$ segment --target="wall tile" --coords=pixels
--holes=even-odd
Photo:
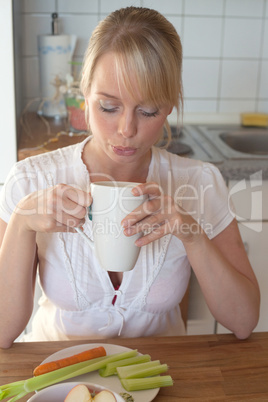
[[[182,41],[182,17],[178,16],[167,16],[167,18],[173,25],[177,32],[180,36],[180,37]]]
[[[226,98],[241,98],[248,99],[256,97],[257,88],[258,66],[258,61],[249,61],[227,60],[222,61],[222,69],[221,92],[221,97]]]
[[[223,9],[223,0],[204,0],[200,1],[192,0],[185,0],[185,14],[188,15],[206,15],[208,16],[213,15],[218,16],[222,15]]]
[[[258,101],[257,104],[257,112],[262,113],[266,113],[267,115],[268,111],[268,98],[266,101],[262,100]]]
[[[228,16],[249,17],[262,17],[263,13],[264,0],[226,0],[226,15]]]
[[[22,20],[22,45],[21,54],[27,56],[38,56],[38,45],[37,38],[39,34],[49,34],[51,27],[51,17],[44,15],[45,16],[29,14],[25,14],[21,16]]]
[[[185,17],[184,22],[184,33],[183,37],[184,49],[184,57],[220,57],[222,20],[221,18],[207,18]]]
[[[225,57],[236,57],[255,58],[260,57],[261,31],[262,25],[261,20],[257,19],[233,19],[227,18],[225,22],[224,36],[223,55]]]
[[[52,13],[56,11],[56,0],[45,0],[47,1],[41,0],[14,0],[17,2],[22,2],[22,11],[27,13],[31,13],[44,12]]]
[[[38,57],[29,57],[27,58],[23,58],[22,61],[22,65],[24,80],[23,78],[22,88],[22,92],[24,97],[29,98],[39,98],[40,94],[39,77],[39,61]]]
[[[146,7],[154,9],[158,11],[164,15],[171,14],[182,14],[182,0],[165,0],[167,1],[159,0],[143,0],[142,4],[145,8]]]
[[[219,103],[219,112],[222,113],[234,113],[238,114],[242,113],[253,112],[255,111],[255,100],[221,100]]]
[[[98,0],[58,0],[58,12],[71,13],[69,12],[76,13],[98,13]]]
[[[77,56],[83,56],[88,44],[89,39],[92,33],[98,22],[98,15],[91,15],[87,14],[85,15],[65,15],[61,18],[62,22],[62,28],[64,34],[75,34],[77,37],[77,43],[74,54],[77,58]]]
[[[103,13],[109,13],[115,10],[123,7],[132,6],[141,6],[141,1],[139,0],[99,0],[100,2],[100,12]]]
[[[60,32],[68,34],[77,34],[78,42],[73,60],[82,61],[90,36],[98,21],[115,9],[132,5],[148,7],[156,9],[168,18],[181,36],[184,53],[183,75],[185,99],[185,113],[196,114],[239,113],[247,111],[256,111],[268,113],[268,0],[165,0],[12,0],[19,4],[22,13],[19,18],[21,22],[17,27],[16,39],[21,43],[16,43],[16,55],[21,54],[22,87],[20,90],[26,102],[39,96],[39,70],[37,40],[37,35],[51,33],[51,14],[55,11],[59,11],[60,21]]]
[[[184,112],[187,113],[216,113],[217,111],[217,102],[216,100],[212,100],[200,99],[201,100],[187,99],[186,97],[184,104]]]
[[[262,53],[262,57],[267,58],[268,58],[268,19],[265,20],[264,31],[263,46]],[[268,3],[267,5],[267,10],[268,8]]]
[[[183,72],[184,94],[186,98],[198,98],[202,99],[211,98],[216,98],[218,89],[219,65],[219,60],[204,60],[184,59],[183,68]]]
[[[262,61],[261,68],[260,80],[260,84],[259,97],[268,99],[268,61]]]

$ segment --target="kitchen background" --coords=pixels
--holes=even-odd
[[[184,51],[183,71],[184,93],[185,97],[184,124],[240,124],[240,113],[247,112],[268,113],[268,0],[107,0],[1,0],[0,9],[0,25],[2,32],[0,43],[0,52],[4,61],[0,67],[3,94],[0,98],[0,185],[4,182],[7,172],[17,157],[17,142],[20,129],[20,117],[24,109],[37,111],[40,101],[40,85],[37,35],[51,33],[51,14],[57,11],[59,18],[59,29],[61,34],[78,35],[73,60],[81,62],[90,36],[97,23],[113,10],[130,5],[151,7],[158,10],[166,16],[174,25],[181,37]],[[191,287],[188,328],[188,334],[217,332],[217,325],[208,310],[197,283],[193,279]],[[243,234],[250,245],[250,256],[266,277],[267,251],[268,221],[263,226],[261,239],[254,231]],[[268,330],[268,323],[266,319],[261,322],[260,330]],[[177,116],[173,113],[169,119],[172,124],[177,122]],[[266,289],[264,293],[268,294],[268,284],[261,280]],[[267,297],[265,317],[268,306]],[[9,73],[14,71],[15,78]],[[266,252],[265,259],[262,251]],[[253,221],[252,225],[259,224]]]
[[[60,34],[76,34],[78,39],[74,55],[74,61],[81,61],[89,38],[98,21],[102,19],[110,12],[123,6],[133,5],[154,8],[164,14],[173,24],[181,37],[184,51],[183,76],[185,99],[184,122],[238,122],[240,112],[268,112],[268,0],[135,0],[46,0],[14,0],[16,16],[15,34],[17,41],[17,62],[21,64],[18,80],[21,84],[19,100],[24,107],[30,100],[40,97],[39,84],[39,68],[37,35],[51,33],[51,13],[57,11],[60,19]]]

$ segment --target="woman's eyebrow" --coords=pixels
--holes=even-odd
[[[97,95],[101,95],[112,99],[119,99],[119,98],[113,95],[103,92],[97,92]]]
[[[116,100],[120,101],[122,100],[118,97],[114,95],[112,95],[102,91],[98,92],[95,93],[98,95],[105,96],[105,97]],[[138,104],[138,106],[143,107],[157,107],[159,110],[159,107],[149,104],[147,104],[142,102]]]

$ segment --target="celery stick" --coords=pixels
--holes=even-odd
[[[1,386],[0,387],[0,400],[8,397],[15,396],[10,401],[14,401],[22,397],[21,394],[25,395],[30,392],[38,390],[54,384],[68,379],[74,377],[105,367],[107,363],[136,356],[138,352],[135,350],[115,354],[90,360],[59,369],[49,373],[43,374],[42,375],[25,380],[11,383]]]
[[[125,377],[122,376],[122,374],[118,377],[127,379],[132,378],[140,378],[149,377],[161,374],[167,371],[169,369],[168,368],[167,364],[163,364],[161,365],[157,365],[153,367],[142,369],[138,369],[138,370],[134,368],[132,372],[131,370],[128,375]]]
[[[103,377],[107,377],[118,373],[116,372],[117,367],[124,366],[134,365],[135,364],[149,362],[151,359],[150,355],[146,354],[147,355],[141,355],[133,357],[128,359],[124,359],[119,361],[113,362],[107,364],[106,367],[99,369],[99,375]]]
[[[14,386],[19,385],[23,385],[25,380],[20,380],[18,381],[2,385],[0,385],[0,391],[6,390],[5,389],[10,387],[11,385]]]
[[[6,402],[14,402],[22,398],[27,395],[28,392],[24,391],[22,391],[22,392],[18,394],[11,399],[10,399]]]
[[[165,376],[158,376],[146,378],[124,379],[120,380],[122,385],[128,392],[135,391],[150,389],[168,386],[172,386],[173,385],[173,381],[171,377],[172,376],[167,375]]]
[[[8,397],[10,397],[16,395],[22,391],[24,390],[24,381],[20,381],[16,382],[1,386],[0,389],[0,400],[2,400]]]
[[[128,378],[128,375],[133,373],[133,371],[138,372],[145,369],[149,369],[160,365],[160,361],[158,360],[154,360],[156,361],[150,361],[145,363],[137,364],[129,366],[118,367],[117,372],[119,377],[122,378]]]
[[[82,375],[99,369],[106,366],[107,363],[131,357],[133,357],[137,354],[137,350],[127,351],[128,352],[119,353],[107,356],[89,360],[90,361],[79,363],[66,367],[35,377],[29,379],[24,381],[24,387],[25,391],[30,392],[43,388],[70,378]]]

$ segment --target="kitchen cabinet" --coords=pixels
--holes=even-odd
[[[187,333],[189,335],[194,335],[211,334],[215,333],[215,327],[216,323],[214,318],[211,313],[207,305],[199,284],[195,275],[193,271],[192,271],[190,283],[189,303],[188,310]]]
[[[267,263],[268,259],[268,222],[263,222],[261,232],[259,232],[259,226],[258,222],[251,222],[248,227],[244,226],[240,224],[240,231],[244,242],[247,249],[248,255],[253,268],[260,286],[261,298],[260,319],[255,331],[259,332],[264,331],[268,331],[268,314],[267,316],[268,308],[268,267]]]
[[[263,181],[259,179],[247,181],[241,180],[240,182],[232,180],[229,184],[229,189],[233,195],[232,199],[235,207],[241,235],[250,261],[260,286],[261,298],[260,318],[257,326],[253,332],[268,331],[268,268],[267,264],[268,258],[268,208],[266,200],[268,199],[268,181]],[[231,332],[217,323],[217,333],[224,333]]]

